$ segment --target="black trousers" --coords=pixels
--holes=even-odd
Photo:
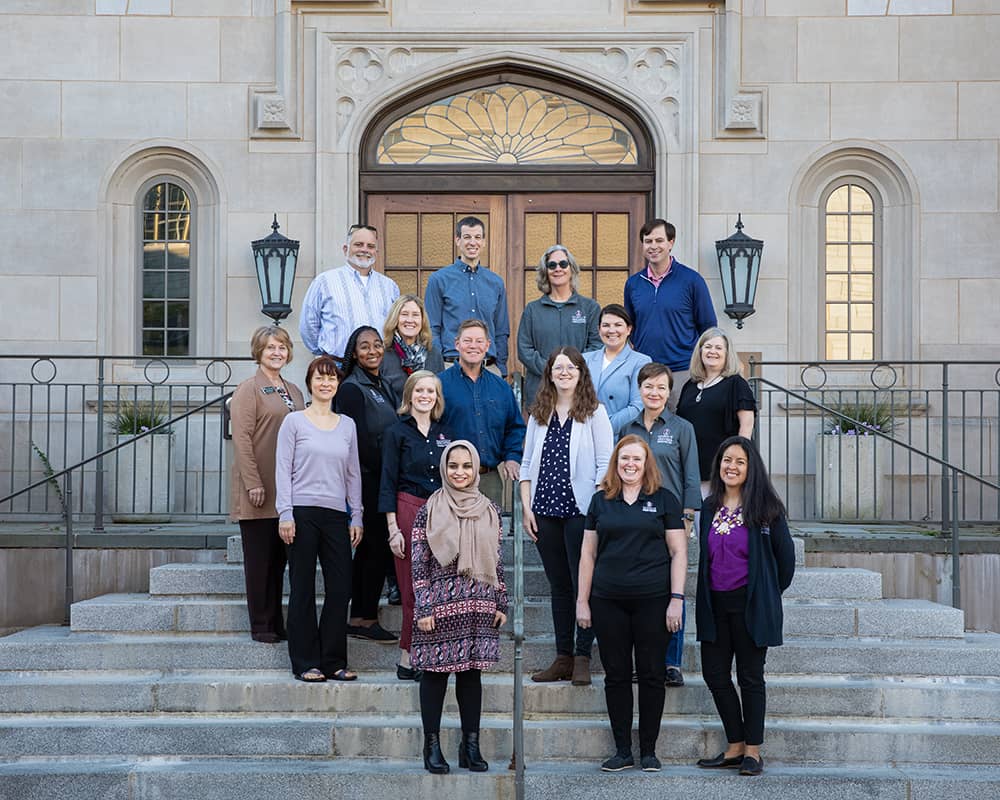
[[[244,563],[247,602],[251,634],[276,634],[282,638],[286,637],[282,608],[283,580],[287,559],[285,546],[278,534],[278,518],[239,520]]]
[[[580,556],[585,518],[581,515],[563,519],[549,516],[535,515],[538,531],[536,544],[551,591],[551,609],[558,654],[590,656],[594,638],[593,628],[583,629],[576,625],[576,599]]]
[[[295,506],[293,512],[296,529],[294,542],[288,547],[290,590],[287,620],[288,646],[293,671],[296,675],[316,667],[327,676],[347,666],[347,608],[351,590],[351,551],[348,527],[348,515],[344,512],[313,506]],[[322,571],[325,589],[325,596],[318,624],[316,612],[315,575],[317,558]]]
[[[378,480],[365,473],[361,476],[363,481],[363,503],[364,507],[363,522],[364,533],[361,541],[355,551],[352,567],[351,618],[377,619],[379,604],[387,572],[392,566],[393,557],[388,545],[388,533],[386,515],[377,511],[379,486]]]
[[[479,732],[482,702],[481,671],[476,668],[456,673],[456,696],[460,714],[461,728],[464,733]],[[423,729],[425,734],[439,732],[449,673],[424,671],[420,681],[419,697]]]
[[[766,696],[764,670],[767,648],[757,646],[751,639],[747,629],[745,614],[747,592],[745,587],[728,592],[711,592],[711,598],[717,638],[714,642],[701,642],[702,675],[711,692],[729,742],[759,745],[763,742]],[[732,683],[732,665],[735,656],[739,696]]]
[[[633,710],[632,677],[633,654],[638,681],[639,739],[641,755],[654,755],[662,718],[665,694],[665,655],[669,638],[665,617],[669,596],[616,600],[594,597],[590,599],[592,619],[605,672],[605,692],[607,709],[617,750],[630,753]]]

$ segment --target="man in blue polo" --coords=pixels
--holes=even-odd
[[[624,287],[624,305],[634,321],[631,343],[635,350],[670,368],[674,376],[674,383],[668,403],[669,409],[674,410],[681,390],[689,375],[690,359],[698,339],[703,331],[717,325],[717,318],[706,282],[698,272],[682,264],[671,256],[676,236],[675,226],[663,219],[655,218],[646,222],[639,231],[646,266],[627,280]]]
[[[424,300],[434,344],[440,351],[449,366],[458,360],[458,352],[455,345],[459,324],[468,319],[479,319],[485,324],[490,344],[484,365],[504,378],[507,373],[508,339],[510,331],[505,286],[501,277],[480,263],[480,255],[485,245],[485,225],[479,218],[469,216],[457,222],[455,244],[460,256],[453,264],[435,271],[428,280]]]

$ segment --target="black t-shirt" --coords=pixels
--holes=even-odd
[[[598,544],[591,595],[607,599],[626,599],[670,595],[670,558],[665,539],[665,530],[683,528],[680,504],[673,494],[662,488],[650,495],[641,493],[633,505],[626,504],[621,495],[607,500],[601,490],[593,495],[586,517],[585,529],[597,531]]]
[[[739,423],[737,412],[741,410],[756,410],[753,392],[746,380],[741,375],[732,375],[701,391],[701,401],[696,400],[699,393],[696,379],[689,379],[683,386],[676,410],[677,415],[689,421],[694,427],[698,449],[700,474],[702,482],[710,480],[711,466],[718,448],[725,439],[739,433]]]

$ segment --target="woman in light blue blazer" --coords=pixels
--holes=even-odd
[[[532,681],[547,682],[570,679],[574,685],[590,685],[590,662],[594,633],[576,625],[575,604],[585,513],[598,484],[605,472],[613,447],[613,431],[607,412],[598,401],[584,358],[575,347],[562,347],[553,352],[546,363],[535,400],[530,408],[520,479],[524,528],[536,543],[551,590],[551,603],[557,654],[551,666],[532,674]]]
[[[637,377],[640,369],[651,361],[650,357],[636,351],[629,345],[629,337],[633,328],[631,317],[622,305],[610,303],[601,310],[599,331],[604,347],[599,350],[588,352],[584,356],[598,399],[606,407],[615,435],[644,408],[639,392]]]

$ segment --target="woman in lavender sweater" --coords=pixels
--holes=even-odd
[[[350,417],[333,412],[331,404],[339,385],[340,374],[333,358],[321,355],[312,361],[306,373],[306,384],[313,401],[307,409],[287,415],[278,432],[276,459],[276,506],[279,516],[279,536],[287,544],[290,587],[287,621],[288,646],[294,678],[307,682],[322,682],[328,679],[354,681],[358,675],[347,668],[346,616],[351,593],[351,549],[362,539],[362,515],[361,484],[356,426]],[[318,626],[316,617],[315,566],[318,558],[324,576],[325,596]]]

